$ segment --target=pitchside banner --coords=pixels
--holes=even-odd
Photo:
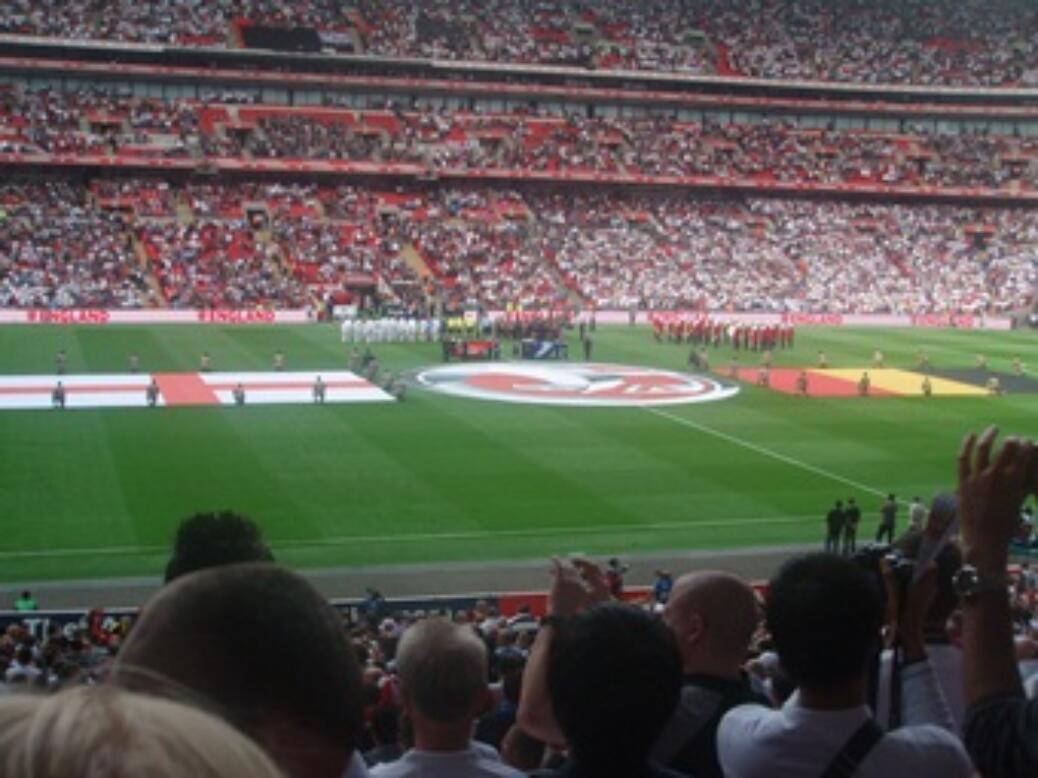
[[[706,316],[715,321],[725,323],[759,325],[791,324],[799,326],[910,327],[991,330],[1005,331],[1012,328],[1012,319],[1005,317],[990,317],[968,314],[955,315],[949,314],[896,315],[888,314],[791,313],[668,310],[664,311],[638,311],[635,315],[635,324],[648,324],[654,319],[685,319]],[[629,324],[631,313],[627,310],[602,310],[594,313],[596,324]],[[492,319],[507,318],[510,314],[506,311],[494,311],[489,314]]]
[[[0,324],[83,325],[137,324],[301,324],[317,321],[311,310],[103,310],[99,309],[33,310],[0,309]],[[647,323],[651,317],[708,315],[716,321],[755,324],[793,324],[799,326],[842,326],[915,327],[997,330],[1012,329],[1012,320],[1004,317],[938,314],[904,315],[778,313],[757,313],[682,311],[638,311],[635,315],[636,323]],[[595,313],[596,324],[629,324],[630,311],[606,310]],[[514,314],[504,311],[490,312],[491,319],[505,318]]]
[[[41,309],[19,310],[0,309],[0,324],[75,325],[144,324],[301,324],[315,321],[312,312],[307,310],[122,310],[76,309],[51,310]]]

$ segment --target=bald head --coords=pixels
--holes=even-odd
[[[359,667],[337,613],[305,579],[273,564],[238,564],[191,573],[163,588],[148,604],[119,653],[112,680],[121,686],[177,697],[207,706],[266,747],[288,774],[340,775],[359,735],[362,698]]]
[[[676,581],[664,612],[664,619],[675,635],[682,655],[685,672],[706,672],[724,675],[737,674],[759,620],[757,601],[751,588],[741,579],[731,574],[715,571],[704,571],[686,574]]]

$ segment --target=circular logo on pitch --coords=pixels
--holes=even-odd
[[[725,386],[710,377],[686,374],[654,368],[601,364],[546,364],[526,362],[508,363],[478,363],[451,365],[427,369],[418,374],[417,383],[431,390],[455,396],[527,404],[596,407],[644,407],[698,403],[726,399],[738,393],[738,387]]]

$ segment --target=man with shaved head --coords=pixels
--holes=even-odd
[[[340,778],[346,769],[361,729],[362,693],[359,666],[338,614],[304,578],[273,564],[253,563],[227,565],[185,575],[164,587],[150,600],[120,651],[111,677],[114,683],[127,688],[179,699],[221,716],[262,746],[289,778]]]
[[[722,717],[729,709],[742,704],[755,702],[767,705],[769,701],[752,691],[742,669],[751,639],[758,623],[758,605],[752,589],[738,577],[723,572],[703,571],[685,575],[675,582],[662,617],[675,636],[682,659],[684,679],[679,705],[654,746],[651,755],[653,761],[697,778],[722,775],[716,752],[716,731]]]

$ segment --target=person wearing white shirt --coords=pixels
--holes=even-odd
[[[909,510],[910,530],[921,530],[926,519],[927,513],[927,509],[923,504],[919,497],[913,497]]]
[[[473,722],[488,702],[486,646],[471,627],[439,618],[431,618],[416,623],[403,632],[396,656],[402,706],[414,728],[414,745],[399,760],[374,766],[368,771],[371,778],[522,778],[524,774],[504,764],[492,748],[472,742]]]
[[[836,774],[870,778],[888,778],[893,775],[939,775],[943,778],[969,778],[974,770],[962,744],[949,730],[954,725],[924,650],[922,623],[933,594],[935,576],[929,572],[910,593],[901,629],[905,650],[902,684],[904,727],[885,734],[874,721],[867,705],[868,669],[880,645],[883,610],[879,589],[866,571],[848,559],[826,554],[813,554],[790,560],[771,582],[765,617],[783,668],[799,688],[779,711],[756,705],[737,706],[723,717],[718,732],[718,757],[724,774],[732,778],[818,778],[841,762],[847,769]]]

